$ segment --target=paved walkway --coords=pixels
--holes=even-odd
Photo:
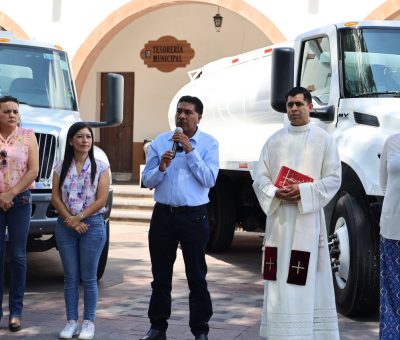
[[[151,269],[147,245],[147,237],[148,223],[130,223],[112,222],[111,239],[108,264],[104,275],[99,284],[100,294],[96,323],[96,339],[111,339],[116,340],[137,339],[148,331],[147,309],[150,295]],[[263,288],[260,274],[261,258],[260,254],[261,240],[255,233],[239,233],[235,237],[232,249],[224,253],[207,255],[209,270],[208,279],[215,312],[210,324],[210,340],[223,340],[240,339],[245,340],[262,339],[258,336]],[[6,328],[7,314],[0,324],[0,339],[56,339],[60,330],[64,325],[63,277],[58,253],[54,249],[44,253],[29,253],[28,281],[23,322],[24,329],[17,333],[10,333]],[[188,326],[188,292],[181,254],[178,250],[173,286],[173,310],[168,331],[168,339],[184,340],[193,339]],[[366,320],[355,321],[340,317],[341,340],[360,339],[378,339],[378,330],[376,316]]]

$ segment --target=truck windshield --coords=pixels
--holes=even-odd
[[[371,97],[400,96],[400,30],[391,28],[390,29],[380,28],[358,28],[356,29],[346,29],[341,31],[341,39],[343,67],[343,87],[345,97]]]
[[[63,51],[51,49],[17,45],[0,44],[0,96],[7,95],[11,95],[19,99],[21,103],[37,107],[77,111],[77,106],[67,56]]]

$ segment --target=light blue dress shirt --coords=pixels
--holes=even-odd
[[[175,131],[171,131],[160,134],[151,144],[148,151],[146,165],[142,175],[143,184],[149,188],[155,188],[154,198],[156,202],[176,206],[196,206],[208,203],[209,201],[208,195],[209,189],[215,185],[219,168],[219,151],[217,139],[197,129],[196,133],[189,139],[193,149],[190,153],[181,152],[177,152],[169,167],[163,172],[159,171],[159,166],[162,156],[167,150],[171,150],[173,144],[172,137]]]

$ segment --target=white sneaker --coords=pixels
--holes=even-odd
[[[81,331],[79,335],[78,339],[82,339],[89,340],[94,338],[95,327],[93,322],[89,320],[84,320]]]
[[[71,339],[73,336],[78,334],[79,333],[78,329],[78,325],[77,321],[73,320],[69,320],[63,330],[60,332],[59,337],[61,339]]]

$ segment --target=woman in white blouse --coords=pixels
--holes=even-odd
[[[381,155],[380,168],[380,182],[385,192],[380,222],[380,310],[380,339],[400,339],[400,284],[399,280],[400,276],[400,133],[390,136],[386,141]]]
[[[103,162],[94,158],[93,146],[93,132],[89,125],[83,122],[77,122],[70,127],[67,137],[64,159],[56,164],[54,169],[52,193],[52,202],[59,215],[56,227],[56,240],[64,270],[64,294],[66,306],[67,324],[58,336],[63,339],[69,339],[78,334],[80,339],[94,339],[94,323],[97,300],[98,300],[97,269],[100,256],[106,240],[106,229],[103,215],[110,185],[109,166]],[[78,319],[79,284],[82,280],[84,295],[84,311],[82,329],[79,334]]]

